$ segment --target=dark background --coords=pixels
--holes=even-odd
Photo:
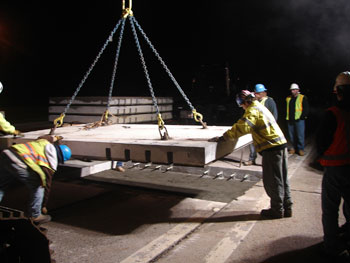
[[[282,113],[284,109],[284,99],[289,93],[289,87],[292,82],[298,83],[302,93],[307,95],[314,110],[329,105],[334,79],[339,72],[350,69],[350,2],[346,0],[295,0],[291,1],[269,0],[264,1],[252,0],[239,1],[225,0],[210,1],[206,0],[181,1],[133,0],[132,7],[135,17],[195,107],[204,107],[209,103],[231,103],[235,93],[241,89],[252,89],[256,83],[264,83]],[[41,118],[47,119],[48,97],[53,96],[72,96],[87,71],[121,16],[121,1],[112,0],[86,1],[17,1],[3,0],[0,4],[0,80],[5,87],[0,97],[1,109],[5,109],[8,119]],[[122,44],[113,96],[149,96],[149,91],[129,24],[127,22]],[[107,96],[109,88],[119,29],[77,96]],[[149,49],[143,38],[139,35],[156,96],[174,96],[177,102],[181,100],[181,96]],[[229,95],[225,93],[225,66],[229,69],[231,82]]]

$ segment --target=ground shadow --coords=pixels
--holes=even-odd
[[[280,247],[286,245],[284,246],[289,246],[289,244],[312,244],[299,249],[295,249],[285,252],[279,254],[266,259],[259,262],[264,263],[296,263],[294,262],[303,263],[327,263],[334,262],[334,259],[330,259],[330,258],[326,256],[323,250],[323,242],[319,239],[313,239],[308,237],[302,236],[291,236],[286,238],[280,239],[272,243],[271,248],[275,250],[276,246]]]

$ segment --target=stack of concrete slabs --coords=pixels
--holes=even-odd
[[[153,103],[152,97],[111,97],[109,111],[109,113],[117,117],[114,123],[120,124],[131,123],[141,123],[157,121],[157,110]],[[107,106],[108,102],[108,97],[76,97],[72,102],[64,118],[65,122],[84,123],[99,121]],[[49,121],[53,121],[63,113],[67,105],[70,101],[70,98],[64,97],[51,97],[49,101],[50,104],[49,109]],[[159,97],[157,100],[158,110],[162,115],[162,120],[167,120],[172,119],[173,103],[173,99],[170,97]]]
[[[234,141],[218,142],[208,142],[208,139],[216,136],[220,136],[231,127],[227,126],[210,126],[204,130],[201,125],[165,125],[170,139],[166,140],[161,140],[158,124],[117,124],[86,130],[84,124],[71,126],[58,128],[55,131],[55,135],[63,136],[62,143],[68,145],[72,151],[73,157],[82,158],[82,157],[94,160],[114,160],[166,164],[184,165],[193,166],[203,166],[245,146],[252,142],[252,138],[250,134],[241,137]],[[24,137],[20,138],[15,138],[11,136],[7,136],[0,138],[0,142],[3,148],[11,145],[14,143],[20,143],[37,139],[40,136],[49,134],[50,130],[46,129],[24,133]]]

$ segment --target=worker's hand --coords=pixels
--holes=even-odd
[[[13,136],[16,137],[24,137],[24,136],[19,130],[15,130],[13,133]]]
[[[63,137],[62,136],[48,135],[43,135],[37,138],[40,139],[45,139],[52,143],[56,142],[63,139]]]
[[[47,208],[46,207],[42,207],[42,214],[47,214],[48,212]]]
[[[208,140],[210,142],[214,142],[225,141],[224,137],[222,136],[219,137],[219,136],[215,137],[214,137]]]
[[[20,136],[23,134],[18,130],[15,130],[13,133],[13,135]]]
[[[61,136],[54,136],[54,142],[56,142],[63,139],[63,137]]]

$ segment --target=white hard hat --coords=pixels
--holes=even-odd
[[[290,90],[297,90],[295,89],[299,90],[299,88],[298,84],[294,83],[292,83],[290,87]]]
[[[1,82],[0,83],[0,94],[2,92],[3,88],[3,86]]]

